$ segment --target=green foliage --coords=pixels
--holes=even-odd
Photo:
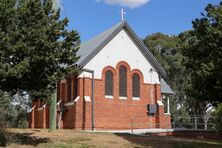
[[[218,107],[217,106],[215,113],[214,111],[215,119],[215,124],[216,130],[220,131],[221,133],[222,131],[222,104],[219,104]]]
[[[156,33],[146,37],[144,41],[145,44],[148,48],[154,55],[163,67],[167,72],[167,76],[166,80],[167,82],[175,93],[175,95],[171,96],[170,97],[170,110],[171,114],[177,116],[179,112],[182,115],[187,117],[189,113],[190,114],[202,114],[204,113],[204,109],[206,105],[205,102],[194,98],[190,93],[193,89],[190,85],[191,79],[190,72],[189,74],[187,68],[184,64],[188,60],[186,56],[184,56],[182,51],[186,48],[187,48],[188,42],[188,37],[191,31],[187,31],[182,34],[178,36],[173,36],[165,35],[161,33]],[[178,109],[178,105],[183,107]],[[167,101],[165,100],[162,101],[166,104],[164,101]]]
[[[5,147],[7,144],[8,139],[7,136],[7,132],[6,131],[2,126],[0,122],[0,146],[1,146]]]
[[[28,126],[28,120],[29,116],[28,109],[30,105],[31,101],[30,99],[26,98],[23,96],[17,95],[11,96],[10,94],[6,93],[0,92],[1,96],[0,103],[0,124],[3,125],[5,126],[3,127],[18,128],[27,128]]]
[[[179,128],[177,127],[182,128],[192,128],[191,125],[188,124],[191,123],[191,118],[188,111],[187,112],[187,107],[186,105],[182,105],[178,110],[177,108],[177,112],[173,114],[172,115],[173,123],[172,125],[175,129],[176,127]]]
[[[185,103],[186,101],[185,94],[184,85],[186,85],[186,76],[185,67],[183,66],[183,62],[184,58],[181,52],[181,39],[176,36],[171,36],[160,33],[155,33],[145,38],[144,43],[157,59],[163,67],[167,72],[167,82],[175,93],[175,95],[170,97],[170,107],[171,111],[170,112],[174,115],[178,113],[177,105],[179,104],[181,105]]]
[[[202,17],[198,18],[193,21],[193,30],[181,35],[181,39],[183,39],[184,43],[183,54],[186,58],[185,65],[190,78],[188,82],[187,88],[187,95],[194,98],[198,99],[202,101],[221,102],[222,100],[222,71],[221,73],[222,65],[222,44],[221,46],[222,40],[222,1],[219,5],[215,5],[209,4],[205,9],[207,13],[202,13]]]
[[[170,62],[168,62],[170,59],[172,55],[176,55],[178,51],[179,41],[177,37],[175,36],[163,35],[165,34],[160,33],[156,33],[146,37],[144,41],[145,44],[148,48],[154,55],[158,60],[160,63],[165,69],[167,72],[170,68]],[[176,64],[175,62],[174,64]]]
[[[161,33],[157,33],[146,37],[144,41],[145,44],[148,48],[154,55],[167,72],[168,76],[166,80],[176,94],[171,98],[170,104],[171,112],[174,115],[181,111],[181,115],[182,114],[186,115],[188,111],[190,115],[191,114],[205,114],[204,109],[206,105],[206,101],[215,102],[221,102],[222,98],[222,75],[221,71],[222,67],[222,45],[221,47],[222,39],[222,1],[220,4],[214,6],[210,4],[206,7],[206,14],[202,14],[202,18],[193,21],[193,26],[194,30],[187,31],[182,33],[178,36],[173,36],[165,35]],[[178,104],[183,105],[186,109],[177,109]]]
[[[8,99],[3,99],[5,98],[1,99],[0,100],[0,147],[2,146],[6,146],[7,142],[7,133],[4,127],[5,127],[5,118],[7,118],[5,112],[6,114],[5,109],[8,105],[9,102]],[[0,90],[0,96],[4,95],[3,94]]]
[[[2,146],[6,146],[13,138],[8,131],[7,127],[8,128],[28,128],[28,120],[29,114],[27,111],[27,107],[30,102],[27,102],[31,100],[26,99],[22,96],[17,95],[13,96],[12,95],[8,93],[4,93],[0,90],[0,132],[0,147]],[[18,104],[13,104],[13,102],[16,103]],[[16,97],[16,101],[15,99]]]
[[[10,102],[10,97],[6,94],[0,91],[0,99],[1,97],[0,102],[0,114],[1,112],[0,117],[0,124],[6,126],[7,126],[10,121],[12,121],[12,118],[11,118],[13,114],[13,110],[12,112]]]
[[[17,92],[20,90],[27,91],[31,96],[31,98],[49,98],[55,89],[57,82],[63,78],[63,77],[74,70],[69,66],[73,64],[79,59],[76,55],[77,49],[78,51],[80,41],[78,32],[73,30],[69,32],[66,28],[68,24],[68,20],[67,18],[60,20],[60,12],[52,10],[52,4],[51,0],[43,0],[42,4],[40,0],[5,0],[0,2],[0,79],[0,88],[4,91],[12,91]]]
[[[80,58],[75,55],[78,50],[80,41],[78,32],[74,30],[70,31],[67,30],[68,18],[60,19],[60,12],[52,9],[52,0],[1,0],[0,3],[0,78],[0,88],[1,92],[0,107],[1,114],[0,115],[0,119],[3,124],[10,127],[27,127],[28,114],[26,109],[21,104],[17,105],[12,105],[11,102],[14,94],[20,94],[20,92],[27,92],[30,98],[40,98],[46,101],[54,93],[57,83],[68,74],[76,71],[70,66],[73,64]],[[25,98],[20,97],[21,101]]]
[[[193,25],[194,30],[187,31],[182,33],[178,36],[171,36],[165,35],[161,33],[157,33],[149,36],[145,38],[144,43],[153,54],[168,73],[167,81],[168,83],[174,91],[175,95],[171,97],[170,106],[172,115],[174,115],[181,111],[181,115],[182,114],[186,115],[188,111],[190,115],[191,114],[205,114],[204,109],[206,105],[206,101],[215,102],[221,102],[222,98],[222,75],[221,71],[222,67],[222,45],[221,47],[222,39],[222,3],[214,6],[210,4],[206,7],[206,14],[203,14],[202,18],[194,20]],[[183,105],[183,109],[177,109],[178,104]]]

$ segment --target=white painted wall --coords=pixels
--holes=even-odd
[[[84,68],[94,70],[96,80],[97,79],[101,79],[102,75],[102,70],[107,66],[112,66],[114,69],[118,63],[118,62],[123,61],[127,62],[130,66],[131,70],[135,69],[139,69],[142,73],[144,77],[144,83],[153,84],[160,84],[159,78],[155,68],[151,66],[150,61],[149,63],[128,35],[125,30],[122,30],[95,56]],[[88,73],[83,72],[79,77],[91,77],[89,73]],[[150,72],[150,68],[152,68],[154,72]]]

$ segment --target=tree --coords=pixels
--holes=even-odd
[[[9,111],[16,111],[16,114],[14,114],[12,123],[18,123],[23,126],[24,124],[20,122],[26,117],[27,113],[23,114],[24,110],[20,107],[11,108],[10,99],[15,94],[23,94],[23,92],[27,92],[32,99],[39,98],[47,100],[51,97],[55,90],[57,83],[68,74],[74,71],[71,66],[73,64],[78,60],[76,53],[79,47],[80,40],[78,32],[74,30],[70,31],[67,30],[68,18],[60,19],[60,12],[53,9],[51,0],[2,0],[0,3],[0,74],[0,84],[1,98],[7,96],[7,98],[4,105],[0,104],[0,110],[13,109]],[[3,114],[1,119],[8,121]]]
[[[165,69],[167,72],[170,68],[170,63],[168,61],[171,59],[167,58],[171,55],[177,54],[176,53],[176,51],[178,47],[178,38],[175,36],[171,36],[163,34],[158,32],[159,33],[156,33],[146,37],[144,41],[145,44],[148,48],[158,60],[160,63]]]
[[[171,87],[172,89],[175,93],[175,95],[171,96],[170,99],[170,111],[173,117],[181,116],[188,117],[188,114],[192,115],[197,114],[203,114],[204,110],[205,105],[206,106],[205,102],[202,102],[196,99],[189,95],[187,95],[188,93],[187,88],[189,87],[190,77],[189,73],[187,73],[187,70],[183,62],[187,60],[187,59],[182,53],[183,49],[187,43],[185,39],[189,35],[190,31],[185,31],[187,32],[184,32],[178,36],[173,36],[167,35],[160,33],[156,33],[146,37],[144,41],[145,44],[148,48],[154,55],[163,67],[167,72],[167,77],[166,79],[168,83]],[[184,121],[184,123],[186,122],[188,121]]]
[[[214,121],[216,129],[217,130],[221,132],[222,132],[222,104],[218,104],[218,105],[214,113],[213,113],[215,116],[215,121]]]
[[[69,32],[66,28],[68,24],[68,20],[67,18],[60,20],[60,12],[52,9],[52,4],[51,0],[5,0],[0,2],[0,8],[1,6],[0,15],[1,20],[0,25],[0,88],[4,91],[13,91],[17,93],[19,91],[27,91],[31,98],[49,98],[54,91],[59,80],[61,80],[64,76],[73,71],[72,67],[70,65],[74,64],[78,59],[76,53],[78,50],[80,41],[78,32],[73,30]]]
[[[16,0],[5,0],[0,2],[0,43],[0,85],[1,89],[5,90],[9,90],[7,87],[3,88],[2,84],[5,83],[7,83],[6,80],[8,76],[12,75],[11,69],[10,68],[10,64],[12,63],[8,63],[4,61],[6,58],[10,58],[9,54],[8,56],[9,50],[11,47],[12,49],[12,43],[16,41],[13,39],[15,33],[16,23],[15,19],[16,17],[16,12],[15,8],[14,8],[16,4]]]
[[[167,72],[167,79],[166,79],[168,83],[171,87],[175,93],[175,95],[171,97],[170,106],[171,111],[172,115],[174,115],[178,113],[177,105],[179,104],[181,105],[185,103],[185,93],[183,87],[185,81],[184,81],[183,77],[185,77],[185,68],[182,64],[183,58],[184,58],[181,53],[181,40],[176,36],[171,36],[160,33],[156,33],[146,37],[144,41],[145,44],[148,48],[154,55],[163,67]],[[182,113],[185,110],[181,110]]]
[[[190,76],[189,86],[187,89],[187,94],[193,98],[198,99],[202,101],[221,102],[222,100],[222,70],[221,72],[222,66],[222,8],[222,1],[219,5],[215,5],[209,4],[205,9],[206,13],[202,13],[202,17],[198,18],[193,21],[193,30],[188,34],[184,36],[186,43],[184,47],[183,54],[187,59],[185,62],[186,69]]]

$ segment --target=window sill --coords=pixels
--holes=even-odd
[[[70,106],[74,105],[74,102],[67,102],[69,103],[65,103],[64,106]]]
[[[162,102],[163,101],[158,100],[157,103],[159,106],[164,106]]]
[[[77,96],[74,101],[74,102],[78,102],[78,101],[80,98],[80,96]]]
[[[46,102],[42,107],[41,107],[36,110],[40,111],[44,110],[47,104]]]
[[[109,99],[113,99],[113,96],[109,95],[106,95],[105,98]]]
[[[41,107],[36,110],[40,111],[43,111],[44,109],[45,108]]]
[[[141,99],[138,97],[133,97],[132,100],[140,101],[139,100]]]
[[[119,97],[119,99],[123,100],[127,100],[127,97]]]
[[[68,102],[63,105],[65,106],[71,106],[75,104],[80,98],[80,96],[77,96],[74,101]]]
[[[91,100],[90,96],[84,96],[84,98],[86,102],[90,102]]]

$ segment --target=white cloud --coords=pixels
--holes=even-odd
[[[114,5],[118,5],[123,7],[127,7],[134,8],[139,7],[148,3],[150,0],[95,0],[98,2],[102,1],[108,4]]]

